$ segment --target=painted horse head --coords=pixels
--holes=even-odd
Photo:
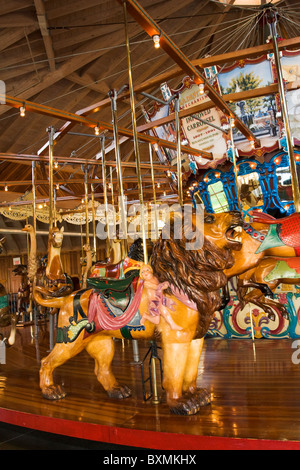
[[[53,227],[53,228],[49,230],[49,247],[51,246],[55,248],[61,248],[63,240],[63,237],[64,227],[60,227],[62,228],[60,229],[57,227]]]

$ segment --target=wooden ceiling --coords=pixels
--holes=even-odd
[[[74,113],[106,99],[110,90],[118,90],[128,82],[128,76],[123,12],[118,0],[0,0],[0,78],[5,84],[8,95]],[[227,6],[215,0],[140,0],[140,4],[172,39],[189,59],[193,60],[265,44],[268,33],[257,8],[242,8],[233,5],[233,0],[228,0]],[[30,112],[23,118],[19,116],[18,110],[0,104],[0,153],[19,155],[14,161],[0,160],[0,182],[7,182],[9,191],[4,192],[4,184],[0,185],[0,202],[12,200],[31,188],[31,162],[23,159],[22,154],[37,155],[49,138],[46,130],[51,126],[58,130],[65,124],[64,120]],[[174,69],[175,63],[163,50],[154,48],[152,40],[130,16],[129,29],[134,86],[138,86],[155,77]],[[55,172],[55,181],[64,182],[58,192],[58,206],[74,208],[84,192],[82,165],[68,163],[60,166]],[[55,156],[93,159],[100,150],[100,140],[81,135],[66,135],[55,144]],[[121,145],[122,162],[130,164],[123,167],[124,189],[129,198],[137,199],[138,189],[135,169],[133,163],[135,159],[133,141],[129,140]],[[288,39],[297,35],[297,27],[300,11],[298,0],[282,0],[277,5],[281,14],[280,27],[282,36]],[[37,198],[48,197],[48,165],[37,164],[37,180],[42,181],[37,187]],[[129,99],[118,101],[118,117],[120,126],[131,129],[132,125]],[[138,126],[145,123],[141,105],[150,110],[153,102],[138,93],[136,97]],[[173,194],[168,175],[157,166],[154,178],[161,183],[159,194],[163,191]],[[98,112],[93,114],[93,119],[112,123],[111,106],[102,106]],[[145,200],[152,197],[150,170],[145,167],[142,171]],[[140,143],[141,161],[149,163],[148,144]],[[72,132],[93,135],[92,130],[78,124],[72,127]],[[170,86],[176,88],[185,74],[181,73],[167,81]],[[101,166],[90,165],[90,176],[101,178]],[[159,88],[156,83],[146,91],[161,98]],[[108,132],[106,136],[106,146],[112,144],[112,135]],[[114,149],[107,153],[107,160],[114,160]],[[100,183],[94,188],[97,193],[102,194],[102,187]],[[67,202],[59,200],[68,196]]]

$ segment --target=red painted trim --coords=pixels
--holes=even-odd
[[[215,436],[202,436],[173,433],[168,433],[116,427],[49,417],[0,408],[0,421],[7,423],[40,431],[48,432],[82,439],[148,449],[169,450],[300,450],[300,442],[296,441],[279,441],[271,440],[230,438]]]

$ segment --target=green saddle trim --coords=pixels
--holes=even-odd
[[[265,239],[261,244],[256,253],[257,254],[269,249],[281,246],[285,246],[285,243],[282,242],[279,235],[277,230],[278,226],[277,224],[272,224],[269,226],[269,230],[267,235]]]
[[[121,279],[103,278],[88,278],[87,281],[87,286],[90,288],[95,288],[95,289],[103,291],[108,290],[113,290],[117,292],[123,292],[123,291],[128,289],[132,282],[137,276],[137,271],[133,271],[133,274],[126,278]]]
[[[300,279],[300,273],[298,272],[294,269],[289,266],[288,265],[286,261],[282,260],[281,260],[276,263],[276,265],[272,271],[268,274],[264,280],[268,282],[279,279]]]
[[[65,326],[61,328],[57,328],[57,335],[56,342],[59,343],[71,343],[75,341],[81,332],[81,331],[85,329],[90,333],[94,331],[94,326],[93,322],[89,323],[88,319],[84,319],[80,320],[76,323],[74,323],[74,318],[70,316],[70,320],[69,318],[70,323],[67,327]]]

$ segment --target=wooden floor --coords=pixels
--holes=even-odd
[[[84,352],[55,371],[56,381],[62,384],[69,395],[62,401],[52,402],[43,399],[40,393],[38,375],[40,359],[46,355],[49,348],[49,336],[47,323],[40,326],[39,339],[35,340],[30,326],[18,329],[16,345],[7,351],[6,364],[0,366],[0,421],[39,430],[80,438],[142,448],[158,449],[251,448],[300,448],[300,365],[293,363],[292,356],[295,351],[292,347],[294,340],[257,340],[254,344],[249,340],[206,339],[198,377],[199,385],[211,390],[213,398],[212,404],[202,409],[198,415],[189,417],[171,415],[165,402],[164,394],[160,387],[161,404],[155,405],[143,400],[140,365],[132,365],[133,357],[132,344],[126,340],[123,346],[121,341],[116,340],[116,354],[113,365],[114,371],[121,383],[127,383],[134,393],[132,397],[122,401],[109,399],[96,380],[93,360]],[[142,360],[149,347],[149,343],[141,343],[138,348]]]

